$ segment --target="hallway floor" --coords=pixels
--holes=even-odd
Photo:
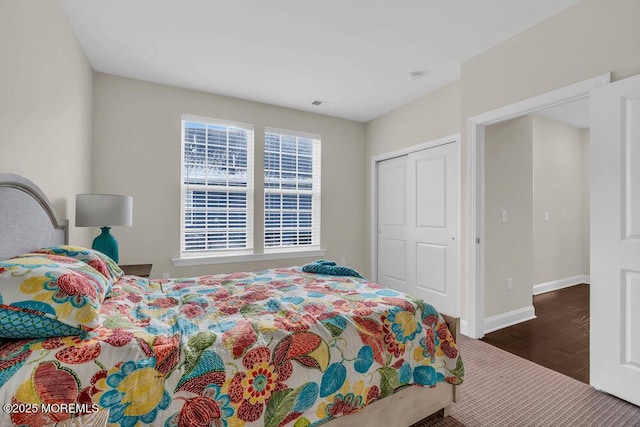
[[[490,333],[486,334],[482,340],[497,347],[541,365],[574,378],[585,383],[589,384],[589,285],[582,284],[532,297],[537,318],[533,320],[525,322]]]

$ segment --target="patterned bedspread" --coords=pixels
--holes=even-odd
[[[106,299],[101,307],[102,326],[85,336],[5,341],[0,348],[0,402],[4,404],[0,417],[0,425],[42,425],[108,408],[109,422],[115,425],[215,426],[312,426],[355,411],[407,384],[432,386],[441,381],[460,384],[464,371],[458,351],[441,316],[429,304],[362,279],[309,274],[295,268],[156,281],[126,275],[114,285],[111,298]]]

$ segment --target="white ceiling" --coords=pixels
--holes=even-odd
[[[459,78],[462,62],[572,5],[579,0],[323,0],[59,0],[72,28],[94,69],[102,72],[360,121],[368,121]],[[427,75],[415,80],[409,79],[409,72],[422,71]],[[328,105],[312,107],[311,102],[317,99],[329,101]]]
[[[590,97],[586,97],[581,99],[547,108],[535,112],[534,114],[546,117],[560,122],[566,124],[575,128],[582,129],[590,127]]]

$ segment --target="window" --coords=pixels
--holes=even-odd
[[[174,265],[190,265],[288,257],[324,255],[324,250],[320,248],[320,166],[321,144],[320,136],[292,131],[266,128],[264,143],[264,162],[254,166],[254,125],[183,114],[182,118],[181,227],[181,257],[174,260]],[[254,171],[264,174],[264,212],[254,211]],[[254,230],[254,215],[264,215],[264,233]],[[254,239],[263,239],[264,253],[254,253]]]
[[[297,247],[320,248],[320,137],[316,135],[302,134],[297,132],[267,128],[265,134],[264,169],[264,222],[265,226],[264,239],[265,252],[276,249]]]
[[[181,227],[181,255],[196,256],[204,252],[219,251],[228,251],[250,252],[253,248],[253,156],[254,134],[252,125],[184,115],[182,119],[182,192]]]

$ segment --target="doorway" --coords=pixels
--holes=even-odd
[[[537,315],[532,296],[584,283],[589,283],[589,125],[589,97],[492,125],[485,126],[485,201],[484,205],[485,291],[484,304],[485,308],[484,333],[492,332],[508,326],[532,319]]]
[[[538,111],[548,107],[554,106],[588,97],[592,89],[608,84],[610,80],[610,73],[602,75],[547,93],[469,118],[468,122],[469,136],[467,177],[470,214],[469,219],[469,236],[468,253],[469,265],[467,281],[468,285],[467,335],[476,338],[483,338],[485,331],[485,306],[484,302],[485,292],[485,248],[484,211],[485,197],[484,142],[486,126],[502,122]]]

